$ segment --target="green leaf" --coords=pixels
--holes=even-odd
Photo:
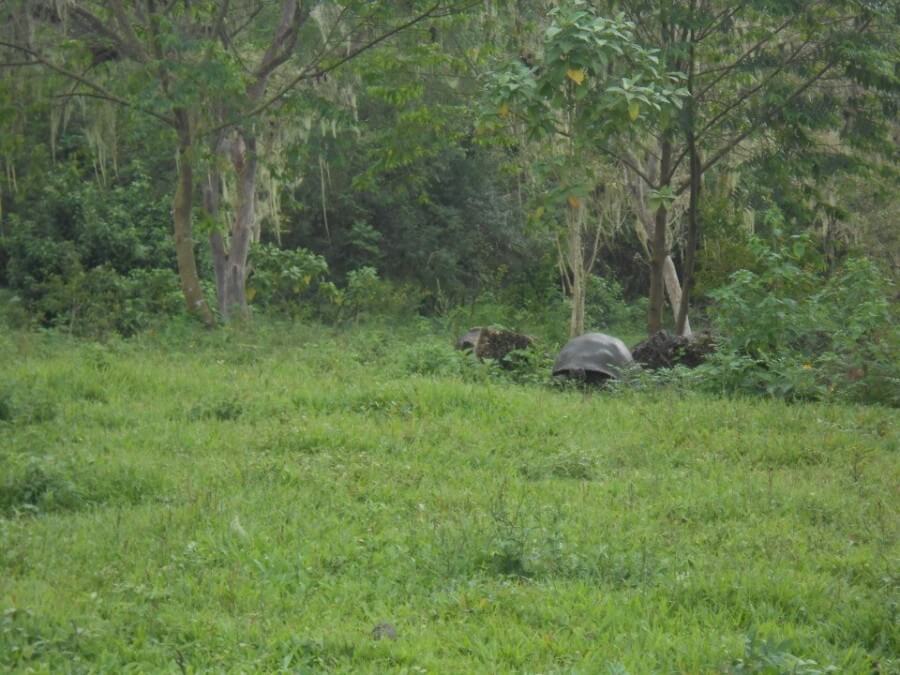
[[[640,112],[640,104],[636,101],[632,101],[628,107],[628,113],[629,117],[632,122],[637,120],[639,116]]]

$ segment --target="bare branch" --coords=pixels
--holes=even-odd
[[[255,72],[257,80],[256,86],[261,87],[272,72],[289,59],[296,43],[300,26],[304,19],[304,13],[299,12],[297,0],[284,0],[281,9],[281,17],[272,41],[262,58],[258,67]]]
[[[723,22],[728,20],[744,8],[746,2],[736,3],[733,7],[725,9],[718,14],[709,22],[707,26],[698,33],[695,39],[697,42],[701,42],[712,33],[715,28]]]
[[[703,126],[696,134],[697,138],[701,138],[714,128],[734,110],[740,106],[762,89],[787,67],[795,62],[805,47],[811,42],[811,38],[799,46],[766,77],[761,80],[757,85],[744,91]],[[672,168],[668,178],[669,180],[688,154],[688,148],[684,147],[672,164]],[[705,91],[709,90],[708,86]]]

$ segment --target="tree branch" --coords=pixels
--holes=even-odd
[[[137,61],[144,63],[148,60],[147,52],[131,26],[131,22],[123,5],[121,0],[108,0],[123,36],[123,40],[128,46],[134,55]]]
[[[110,92],[100,85],[87,79],[80,75],[50,61],[30,48],[0,40],[0,46],[5,47],[25,53],[34,58],[37,63],[71,80],[79,83],[91,89],[95,98],[101,98],[138,111],[151,116],[165,123],[170,126],[174,126],[175,120],[162,114],[135,104]]]
[[[697,138],[702,138],[736,108],[740,106],[763,88],[782,71],[790,65],[794,63],[801,52],[812,41],[809,39],[794,50],[787,59],[781,62],[777,68],[755,86],[743,92],[695,133]],[[669,180],[690,151],[686,146],[672,163],[672,171],[666,180]],[[703,91],[709,91],[708,87]]]
[[[811,77],[778,106],[773,106],[753,124],[745,130],[728,141],[711,157],[700,168],[701,175],[721,160],[734,148],[772,118],[777,113],[783,110],[821,78],[837,64],[837,60],[831,60]],[[680,185],[676,191],[676,195],[682,194],[689,186],[689,181]]]
[[[792,16],[771,33],[746,50],[741,56],[722,70],[721,74],[699,92],[696,97],[699,100],[723,79],[736,69],[741,64],[754,52],[776,36],[790,25],[796,18],[796,14]],[[694,77],[698,78],[712,71],[707,71],[707,73],[699,73]]]
[[[291,90],[304,81],[321,78],[365,52],[409,28],[429,18],[448,16],[466,9],[471,6],[475,6],[478,2],[465,2],[466,8],[455,10],[448,8],[445,13],[438,13],[444,3],[439,0],[424,12],[401,24],[390,29],[351,51],[341,58],[325,67],[315,67],[321,60],[313,61],[302,69],[272,96],[249,111],[229,121],[210,129],[207,133],[214,133],[237,124],[243,119],[257,115],[269,108]]]

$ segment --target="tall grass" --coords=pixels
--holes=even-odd
[[[717,398],[665,389],[593,394],[503,382],[492,369],[453,353],[448,338],[424,325],[347,331],[285,323],[207,333],[179,323],[134,339],[91,344],[52,334],[0,333],[0,671],[495,672],[897,672],[898,430],[890,411],[879,408]]]

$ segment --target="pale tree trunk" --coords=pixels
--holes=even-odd
[[[214,145],[213,152],[217,155],[227,155],[236,179],[233,215],[230,223],[222,222],[221,204],[222,192],[222,178],[217,169],[211,169],[204,187],[204,206],[207,212],[219,226],[210,233],[209,239],[215,272],[219,312],[225,322],[237,317],[246,318],[249,314],[246,292],[246,284],[250,246],[256,240],[258,231],[256,217],[256,184],[258,163],[255,137],[243,131],[236,131],[230,140],[219,139]],[[227,229],[228,237],[223,236],[223,229]]]
[[[221,317],[225,317],[227,313],[225,281],[225,273],[227,258],[227,251],[223,229],[224,225],[221,220],[222,178],[217,167],[216,158],[221,151],[222,138],[219,134],[212,145],[212,154],[213,160],[203,187],[203,203],[204,209],[215,225],[209,233],[209,241],[212,257],[216,287],[217,308]]]
[[[691,336],[688,314],[691,292],[694,281],[696,254],[700,234],[699,209],[702,172],[702,166],[696,141],[696,119],[695,102],[693,98],[695,75],[695,31],[691,27],[689,44],[688,91],[692,93],[686,104],[684,112],[690,169],[690,183],[687,242],[685,246],[684,269],[684,292],[678,303],[673,302],[676,312],[676,334],[684,336]],[[690,9],[692,17],[696,9],[696,0],[691,0]]]
[[[665,205],[661,204],[657,209],[655,214],[653,235],[651,239],[650,254],[650,284],[648,322],[648,333],[653,334],[662,329],[662,321],[664,306],[664,287],[665,261],[669,254],[667,245],[668,211]],[[665,137],[661,143],[660,168],[659,174],[664,177],[669,173],[672,156],[672,150],[671,141]]]
[[[571,295],[570,337],[577,337],[584,333],[587,270],[585,265],[583,236],[584,230],[585,206],[582,200],[575,200],[570,202],[567,214],[568,265],[570,271]]]
[[[232,146],[232,162],[237,179],[236,208],[231,233],[231,240],[224,272],[225,303],[227,315],[236,310],[242,317],[246,317],[248,313],[246,294],[247,263],[251,244],[256,225],[256,193],[257,163],[255,138],[249,135],[239,134],[236,141]]]
[[[626,170],[628,190],[632,198],[632,203],[638,217],[637,234],[644,248],[644,252],[651,260],[651,276],[653,271],[653,259],[652,252],[654,245],[658,243],[656,236],[658,218],[664,223],[663,229],[658,232],[662,235],[668,229],[669,212],[662,206],[656,213],[649,211],[646,181],[635,173]],[[673,318],[677,321],[677,316],[682,296],[682,288],[674,262],[668,250],[668,245],[664,242],[660,247],[665,254],[660,264],[662,271],[662,284],[673,312]],[[648,166],[643,166],[645,175],[656,177],[656,167],[652,162],[648,162]],[[684,335],[691,335],[690,320],[685,315],[685,326]],[[658,314],[658,325],[662,324],[662,308]],[[629,160],[634,164],[641,164],[633,155]],[[651,278],[651,296],[653,288],[654,279]]]
[[[671,255],[667,255],[665,260],[663,273],[668,299],[673,312],[673,316],[677,327],[678,315],[682,301],[682,295],[683,291],[679,279],[678,274],[673,261]],[[684,324],[684,328],[679,332],[676,326],[676,333],[688,337],[692,336],[692,332],[689,319],[685,309]]]
[[[197,270],[193,246],[192,225],[193,190],[192,147],[192,137],[189,117],[186,111],[176,111],[177,129],[179,142],[178,179],[173,205],[174,240],[177,264],[182,290],[189,312],[199,317],[207,327],[215,326],[215,319],[204,297]]]
[[[256,213],[256,192],[258,172],[257,138],[249,125],[235,129],[230,140],[217,142],[213,154],[227,152],[234,173],[236,185],[232,222],[228,228],[229,235],[227,243],[221,232],[213,232],[209,238],[216,277],[219,310],[224,321],[228,321],[236,315],[245,318],[249,316],[246,289],[250,245],[259,235]],[[312,7],[306,3],[299,7],[297,0],[282,0],[279,21],[270,44],[254,71],[254,78],[246,89],[244,107],[249,110],[255,108],[263,98],[271,74],[291,57],[300,27],[309,15]],[[210,193],[209,206],[214,217],[219,213],[221,194],[221,178],[213,172],[210,177]]]

